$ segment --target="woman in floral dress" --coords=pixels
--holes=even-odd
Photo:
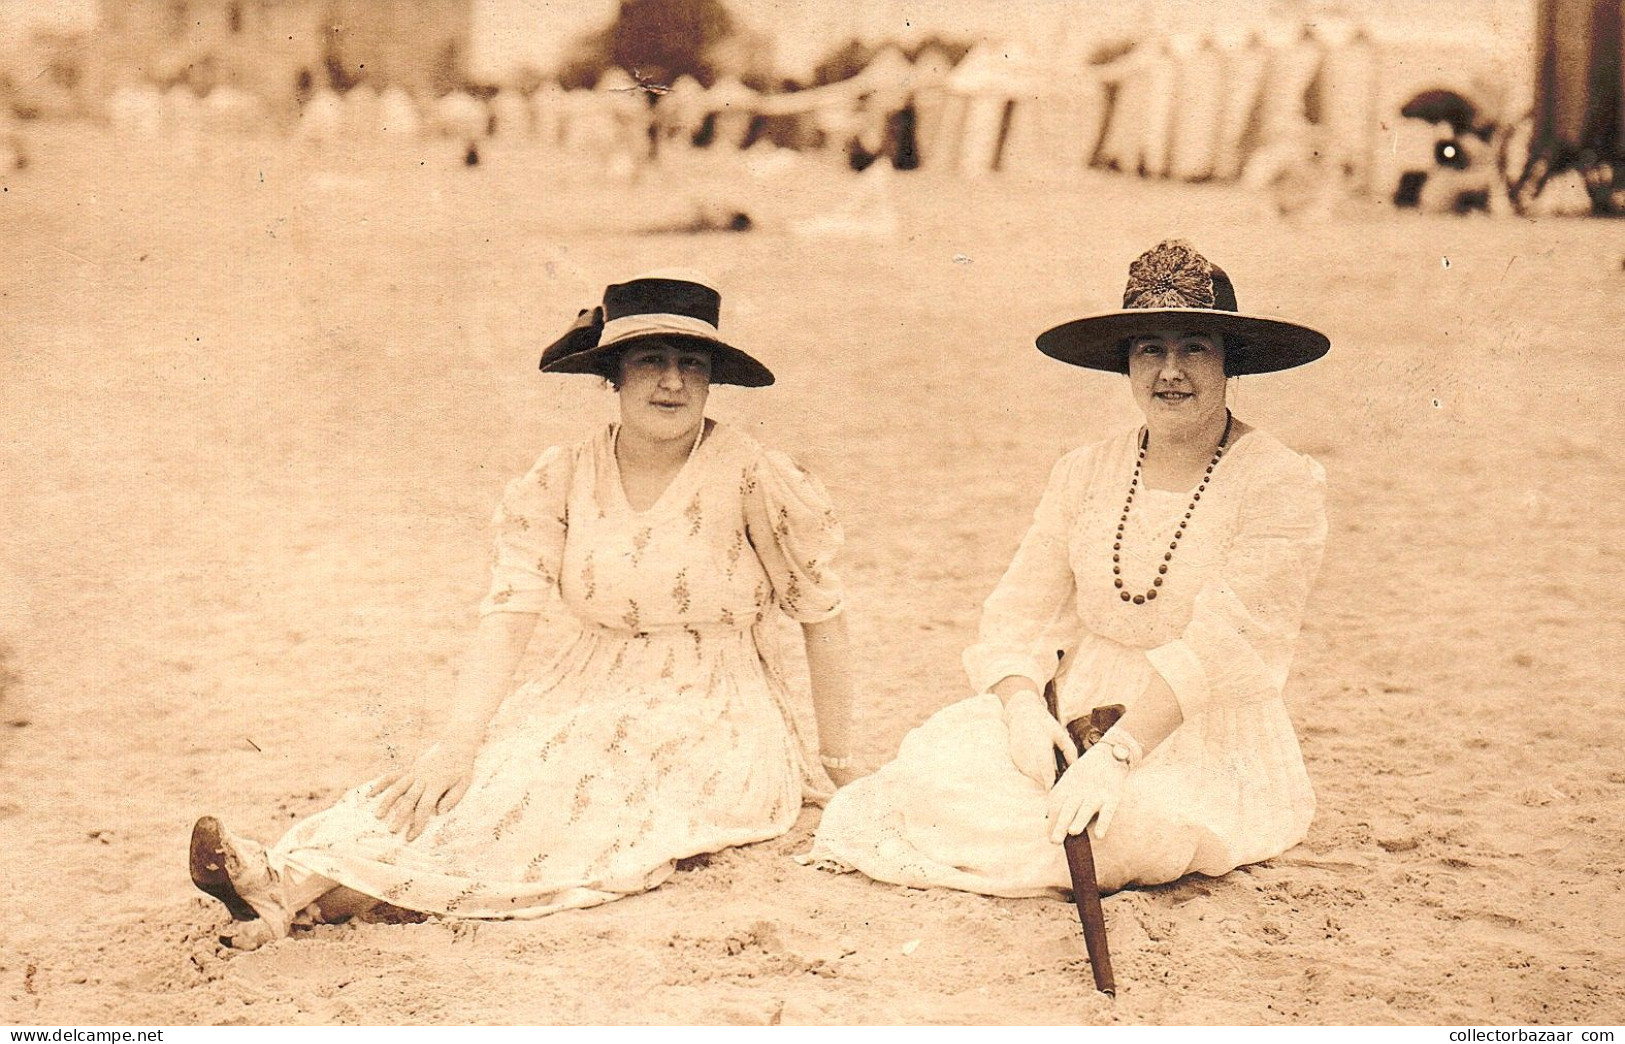
[[[1039,349],[1065,363],[1126,374],[1144,425],[1065,455],[1053,469],[1030,530],[984,610],[978,642],[963,657],[977,695],[944,708],[907,736],[895,761],[840,792],[826,809],[809,860],[914,887],[940,886],[1010,897],[1052,894],[1071,887],[1061,841],[1093,824],[1094,860],[1102,889],[1167,882],[1193,871],[1214,876],[1277,855],[1304,838],[1315,799],[1282,696],[1308,594],[1320,563],[1326,534],[1324,473],[1319,465],[1230,413],[1227,377],[1279,370],[1316,360],[1330,348],[1323,334],[1296,324],[1240,313],[1226,273],[1182,242],[1170,240],[1131,264],[1123,310],[1077,319],[1039,337]],[[1127,707],[1122,719],[1080,758],[1061,724],[1113,703]],[[1058,693],[1059,721],[1039,693],[1054,678]],[[1054,778],[1057,747],[1072,763],[1058,783]]]
[[[605,376],[618,391],[621,420],[575,445],[551,447],[507,489],[496,515],[496,558],[477,636],[460,676],[453,714],[414,765],[349,792],[335,806],[296,825],[268,853],[205,816],[193,830],[192,873],[197,885],[227,904],[247,946],[282,936],[302,909],[321,920],[378,902],[425,914],[471,918],[531,917],[605,902],[660,885],[684,857],[773,838],[791,827],[804,800],[824,801],[847,773],[851,694],[841,585],[830,563],[842,541],[841,529],[822,485],[789,458],[703,416],[711,383],[763,386],[774,380],[763,364],[719,339],[720,296],[698,274],[668,271],[616,285],[542,356],[543,371]],[[798,722],[761,626],[775,608],[802,624],[820,747]],[[541,615],[560,608],[572,613],[580,629],[537,676],[510,690],[512,676]]]

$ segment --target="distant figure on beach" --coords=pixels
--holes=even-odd
[[[499,509],[492,581],[450,712],[416,762],[350,791],[335,806],[297,824],[270,850],[230,834],[214,816],[197,820],[191,841],[191,875],[199,888],[221,900],[240,926],[228,941],[245,949],[287,935],[293,923],[333,921],[362,912],[466,918],[530,918],[618,899],[660,885],[683,858],[776,837],[792,827],[805,800],[823,801],[852,775],[848,738],[851,696],[842,584],[830,564],[842,542],[842,530],[822,485],[790,458],[703,414],[712,384],[762,387],[775,380],[766,366],[719,336],[720,294],[698,273],[666,270],[615,285],[541,356],[543,372],[597,375],[617,391],[620,419],[577,443],[552,447],[507,488]],[[800,623],[806,646],[817,739],[797,721],[784,673],[761,628],[776,609]],[[571,616],[577,631],[538,674],[513,687],[512,677],[543,613]]]
[[[1027,536],[984,609],[978,641],[963,656],[976,696],[949,705],[907,736],[895,761],[839,792],[824,813],[809,860],[914,887],[940,886],[1009,897],[1055,894],[1071,887],[1061,840],[1090,826],[1099,883],[1104,890],[1171,881],[1193,871],[1214,876],[1279,854],[1305,838],[1315,801],[1282,695],[1309,590],[1319,567],[1327,528],[1322,467],[1230,413],[1227,380],[1311,363],[1330,348],[1326,336],[1300,325],[1241,313],[1227,274],[1182,241],[1166,241],[1132,262],[1122,309],[1069,322],[1039,336],[1038,349],[1065,363],[1124,375],[1144,418],[1142,426],[1066,454],[1054,468]],[[1127,707],[1122,719],[1080,757],[1062,725],[1114,703]],[[1060,718],[1053,716],[1040,692],[1055,679]],[[1071,765],[1056,783],[1054,753],[1059,747]]]

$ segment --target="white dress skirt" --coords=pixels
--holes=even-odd
[[[1256,429],[1236,439],[1214,472],[1165,575],[1157,573],[1191,494],[1148,491],[1136,496],[1119,553],[1127,590],[1141,592],[1163,575],[1157,598],[1140,604],[1123,600],[1113,583],[1112,546],[1137,456],[1138,430],[1074,451],[1056,464],[1031,527],[1007,572],[985,605],[979,637],[963,658],[977,695],[942,709],[906,737],[895,760],[838,792],[825,811],[808,861],[915,887],[940,886],[1014,898],[1069,889],[1064,850],[1048,840],[1047,788],[1019,771],[1010,758],[1000,699],[985,690],[1007,676],[1022,676],[1042,685],[1057,673],[1057,652],[1065,651],[1056,685],[1064,721],[1086,715],[1093,707],[1134,701],[1159,672],[1178,698],[1184,721],[1130,773],[1109,833],[1093,847],[1103,889],[1171,881],[1192,871],[1215,876],[1280,853],[1304,839],[1315,801],[1282,694],[1308,593],[1318,570],[1325,541],[1324,473],[1319,464]]]
[[[792,825],[804,800],[823,800],[834,788],[816,758],[814,732],[798,712],[762,630],[766,616],[777,609],[804,623],[825,620],[843,611],[841,585],[829,562],[841,544],[841,530],[822,486],[792,461],[718,425],[656,503],[640,513],[626,503],[613,451],[613,427],[576,446],[550,448],[526,475],[509,484],[495,520],[499,530],[491,589],[481,613],[570,611],[580,630],[537,676],[518,686],[493,717],[463,800],[409,842],[377,820],[367,784],[289,830],[269,855],[301,905],[336,883],[415,912],[473,918],[531,917],[600,903],[652,888],[671,874],[677,859],[776,837]]]

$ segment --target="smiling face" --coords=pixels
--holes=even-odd
[[[1205,332],[1162,329],[1135,336],[1129,343],[1128,372],[1134,396],[1152,433],[1196,430],[1222,416],[1226,407],[1226,382],[1223,337]]]
[[[621,354],[618,388],[621,418],[624,427],[654,441],[693,437],[697,426],[702,423],[710,385],[711,353],[703,349],[651,339],[633,345]]]

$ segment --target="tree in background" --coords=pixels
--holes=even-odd
[[[609,59],[644,82],[670,84],[683,75],[690,75],[708,85],[717,75],[712,63],[712,51],[735,31],[735,21],[720,0],[622,0],[617,18],[609,30]]]
[[[708,86],[725,75],[743,76],[749,82],[751,70],[736,68],[738,57],[728,45],[744,31],[721,0],[622,0],[612,24],[583,38],[560,72],[560,82],[568,87],[593,85],[606,69],[619,67],[646,85],[668,86],[685,74]]]

